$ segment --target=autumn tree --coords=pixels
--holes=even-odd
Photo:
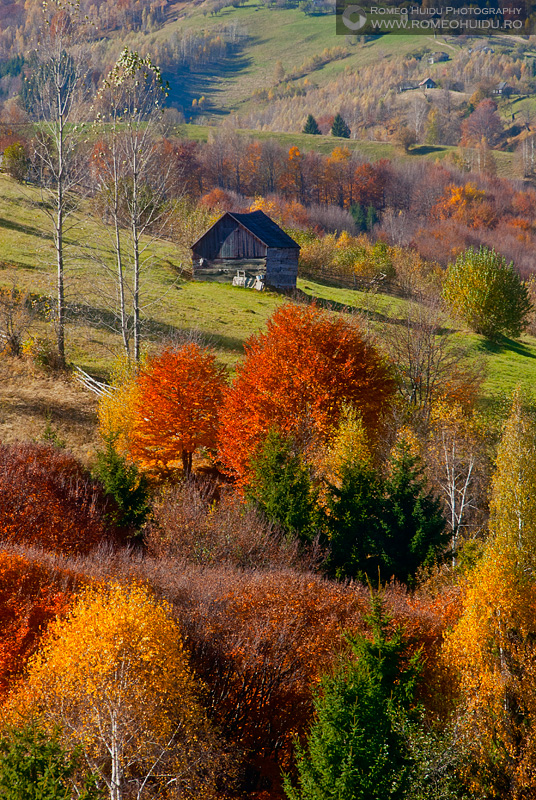
[[[536,564],[534,556],[536,537],[536,429],[533,421],[527,414],[517,393],[498,450],[490,504],[490,535],[481,560],[475,567],[466,584],[462,616],[447,640],[446,657],[458,679],[461,698],[460,727],[472,755],[468,777],[481,796],[515,798],[529,797],[536,788],[536,699],[533,687],[536,661],[534,611],[536,607]]]
[[[20,142],[15,142],[5,148],[3,155],[2,168],[17,182],[22,183],[27,179],[29,168],[29,159],[26,151],[26,147]]]
[[[443,296],[451,312],[465,321],[472,330],[494,340],[501,334],[519,337],[528,323],[528,317],[532,309],[526,286],[515,271],[512,262],[508,264],[505,258],[487,247],[482,246],[477,250],[471,247],[457,258],[455,264],[450,264],[446,274],[443,291]]]
[[[366,428],[371,434],[378,430],[382,413],[392,396],[393,384],[387,367],[375,349],[365,341],[359,328],[350,320],[320,310],[314,306],[301,306],[288,304],[277,309],[268,322],[267,332],[254,335],[246,344],[246,358],[239,368],[233,385],[226,392],[220,416],[221,422],[219,441],[220,457],[231,474],[243,481],[250,470],[250,461],[271,427],[277,426],[282,433],[291,434],[304,446],[313,439],[324,441],[338,421],[344,403],[353,404],[359,410]]]
[[[427,423],[434,401],[445,397],[451,402],[460,402],[464,408],[471,405],[481,380],[481,370],[478,363],[470,359],[468,349],[453,335],[445,332],[446,321],[436,303],[421,303],[414,307],[409,306],[400,324],[388,326],[384,334],[384,345],[394,366],[397,390],[406,407]]]
[[[428,461],[432,466],[435,485],[439,488],[446,510],[446,518],[451,538],[452,563],[456,563],[457,552],[472,519],[485,505],[483,483],[485,472],[485,460],[482,453],[483,448],[478,428],[478,422],[474,414],[468,414],[459,402],[452,403],[439,399],[433,404],[430,419],[428,455]]]
[[[34,559],[11,552],[7,548],[0,552],[0,699],[23,674],[29,658],[34,654],[48,626],[56,617],[67,610],[72,594],[78,583],[78,576],[60,569],[51,569],[46,565]]]
[[[117,316],[125,354],[139,361],[141,353],[141,314],[144,307],[142,296],[142,276],[152,256],[151,240],[154,235],[161,232],[168,212],[165,202],[172,162],[162,163],[161,154],[156,144],[157,124],[166,93],[166,89],[159,69],[148,56],[142,58],[138,53],[125,46],[114,66],[105,78],[98,96],[98,122],[103,128],[103,139],[96,144],[93,155],[93,170],[102,213],[112,222],[111,244],[115,259],[112,297],[118,299],[118,307],[113,309]],[[111,273],[105,254],[98,259],[107,274]]]
[[[26,682],[11,700],[10,713],[24,717],[38,713],[47,729],[61,728],[63,742],[79,748],[99,784],[105,786],[111,800],[132,797],[140,799],[165,786],[186,797],[209,796],[217,759],[213,753],[209,762],[210,733],[206,719],[196,697],[197,687],[184,652],[178,628],[166,604],[156,602],[144,587],[113,584],[88,589],[82,593],[67,617],[55,623],[41,649],[31,662]]]
[[[480,142],[483,136],[491,147],[496,146],[500,141],[504,133],[504,127],[500,117],[497,111],[497,104],[492,100],[488,98],[482,100],[462,125],[462,137],[465,142]]]
[[[179,347],[166,349],[149,361],[136,377],[136,395],[133,407],[133,423],[129,434],[128,445],[130,455],[144,466],[166,475],[177,461],[181,461],[185,475],[191,472],[193,455],[200,447],[213,448],[216,443],[219,410],[225,385],[225,368],[217,363],[211,351],[191,341]]]

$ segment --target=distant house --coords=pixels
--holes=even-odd
[[[422,81],[418,84],[419,87],[425,89],[432,89],[437,88],[437,84],[432,78],[428,77]]]
[[[505,81],[501,81],[492,91],[493,95],[509,96],[513,92],[513,88],[506,83]]]
[[[233,279],[233,275],[239,270],[246,280],[239,285],[248,285],[247,276],[264,275],[264,283],[268,286],[281,289],[291,289],[296,287],[300,246],[261,210],[249,213],[235,213],[227,212],[192,245],[192,263],[194,276],[226,281]]]
[[[433,53],[428,56],[428,63],[431,64],[448,61],[449,59],[449,55],[443,51],[439,51]]]

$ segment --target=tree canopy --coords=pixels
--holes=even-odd
[[[230,473],[243,480],[250,468],[250,462],[271,427],[277,426],[282,433],[289,433],[302,442],[316,438],[324,441],[338,422],[345,403],[355,406],[361,415],[366,430],[371,433],[378,430],[381,416],[393,393],[394,385],[387,366],[375,348],[366,342],[359,327],[341,316],[332,315],[315,307],[287,304],[277,309],[268,322],[267,331],[253,336],[246,344],[246,358],[238,368],[236,380],[226,393],[220,415],[221,423],[219,445],[220,458]]]
[[[528,324],[528,316],[532,308],[527,289],[514,269],[512,263],[508,264],[505,258],[492,249],[482,246],[477,250],[471,248],[459,255],[454,264],[450,264],[446,274],[443,291],[443,296],[451,312],[463,319],[474,331],[492,339],[502,334],[518,337]]]
[[[47,634],[44,644],[29,666],[28,679],[12,700],[11,711],[24,717],[39,714],[47,726],[61,728],[63,739],[79,747],[92,770],[108,788],[110,800],[119,800],[128,788],[136,787],[138,799],[148,789],[158,784],[159,775],[174,775],[174,783],[193,784],[196,767],[210,771],[202,755],[210,739],[204,714],[196,698],[196,685],[184,652],[178,628],[166,604],[156,602],[144,587],[133,585],[127,587],[113,583],[87,589],[79,598],[66,618],[57,621]]]

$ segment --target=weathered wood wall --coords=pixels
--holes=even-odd
[[[193,259],[198,260],[203,258],[209,261],[216,259],[241,259],[262,258],[266,256],[266,246],[231,218],[223,217],[197,244],[193,252]]]
[[[298,268],[299,248],[268,248],[266,259],[266,284],[275,288],[291,289],[296,287]]]

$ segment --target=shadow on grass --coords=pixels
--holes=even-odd
[[[441,146],[425,145],[414,145],[408,152],[409,155],[413,155],[422,156],[440,152],[444,152],[445,148]]]
[[[195,339],[198,335],[202,343],[223,351],[232,353],[243,354],[243,339],[212,332],[208,333],[201,331],[197,332],[193,327],[187,327],[183,328],[151,318],[142,319],[142,338],[146,341],[184,341],[185,335],[192,331]],[[70,323],[83,323],[96,330],[101,330],[116,334],[119,338],[121,334],[119,317],[111,310],[85,304],[78,304],[67,307],[67,318]]]
[[[4,218],[0,218],[0,227],[10,230],[41,238],[50,240],[53,238],[51,234],[41,229],[11,221]]]
[[[515,353],[524,357],[532,358],[536,358],[536,352],[524,343],[517,340],[511,339],[505,336],[501,336],[495,340],[484,340],[479,344],[478,349],[487,354]]]

